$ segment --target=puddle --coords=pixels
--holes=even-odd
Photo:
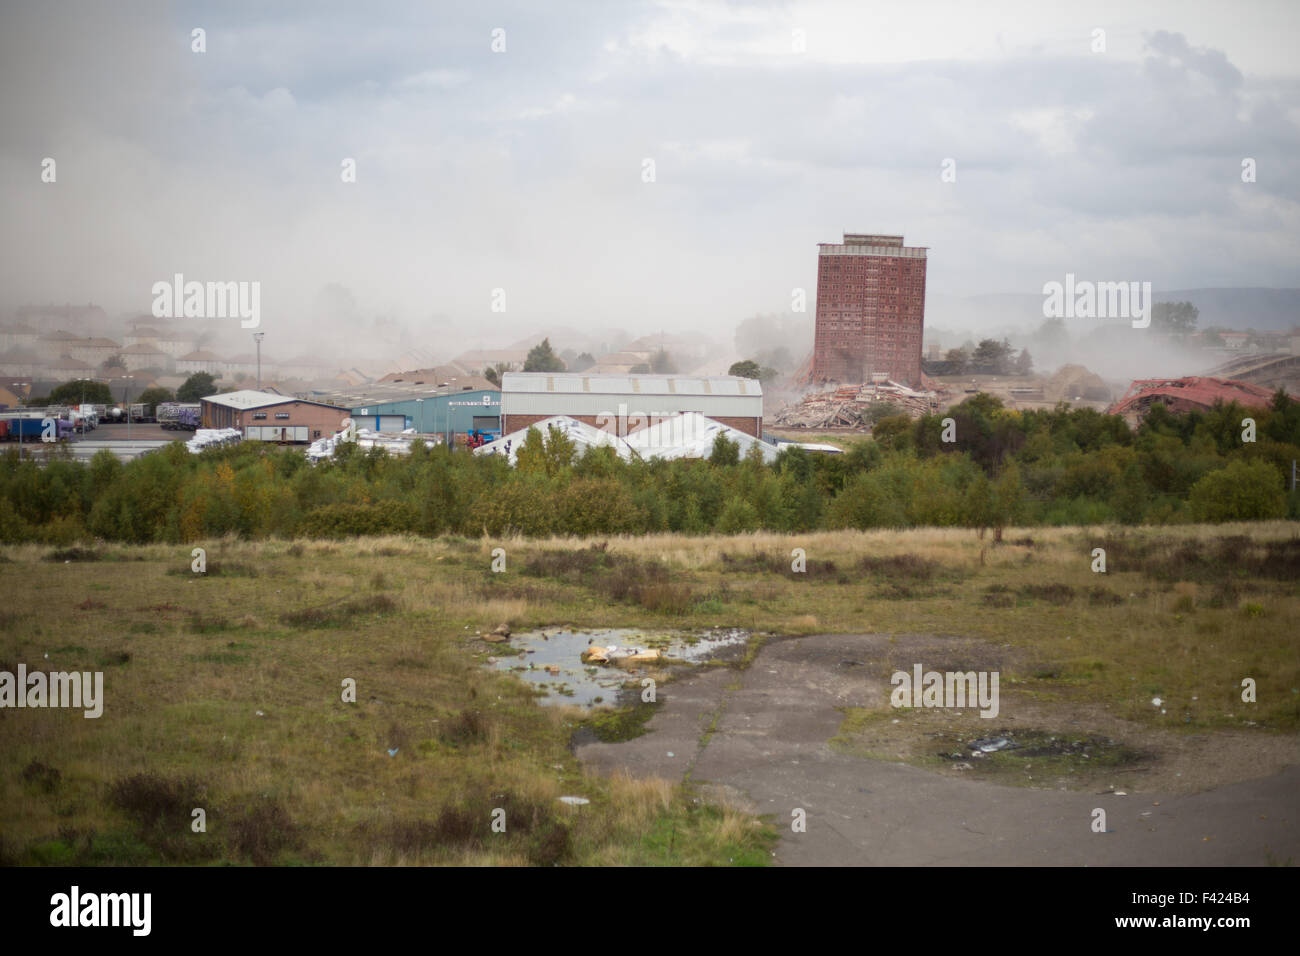
[[[950,752],[944,751],[938,755],[951,760],[964,760],[970,757],[986,757],[1005,756],[1009,758],[1060,758],[1067,761],[1089,761],[1096,765],[1109,766],[1123,766],[1143,759],[1143,754],[1111,738],[1094,735],[1051,734],[1037,730],[1003,730],[993,736],[964,742],[963,750]],[[957,735],[936,735],[953,737]]]
[[[659,632],[629,628],[578,630],[548,629],[512,635],[506,643],[493,645],[494,669],[514,674],[543,693],[538,702],[545,704],[560,703],[587,707],[624,705],[639,699],[640,681],[650,669],[681,664],[695,664],[714,659],[726,659],[743,651],[751,634],[740,628],[722,628],[688,632]],[[659,652],[659,661],[599,664],[583,662],[583,654],[592,647],[605,648],[614,659],[626,652]]]

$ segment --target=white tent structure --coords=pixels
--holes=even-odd
[[[626,442],[635,453],[644,459],[657,457],[666,459],[710,457],[717,434],[724,434],[729,440],[738,444],[740,456],[743,460],[753,446],[758,447],[765,463],[774,463],[779,453],[776,447],[739,430],[723,424],[696,412],[687,412],[660,420],[627,436]]]
[[[537,428],[543,437],[548,436],[550,427],[555,427],[576,444],[578,455],[582,454],[590,447],[612,447],[620,458],[629,459],[635,456],[626,441],[611,433],[567,416],[554,416],[538,422],[531,427]],[[517,452],[526,440],[528,429],[521,429],[474,449],[478,455],[505,455],[512,466],[516,464]]]

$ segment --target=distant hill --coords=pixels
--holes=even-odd
[[[1226,328],[1283,331],[1300,324],[1300,289],[1249,288],[1154,290],[1154,301],[1189,301],[1199,309],[1199,327],[1217,326]],[[992,331],[1019,327],[1026,330],[1038,327],[1043,320],[1043,296],[1032,294],[995,294],[963,297],[927,295],[926,324],[931,327],[986,330]]]

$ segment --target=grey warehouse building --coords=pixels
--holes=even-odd
[[[736,376],[699,377],[673,374],[610,374],[506,372],[502,377],[501,402],[502,432],[511,433],[553,416],[563,415],[624,436],[664,418],[684,412],[695,412],[758,438],[762,438],[763,398],[760,381]]]

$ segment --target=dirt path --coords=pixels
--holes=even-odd
[[[840,728],[843,707],[876,706],[885,685],[863,678],[862,662],[893,657],[900,649],[879,634],[784,639],[764,647],[748,670],[711,669],[665,686],[648,734],[619,744],[588,743],[577,750],[582,761],[606,771],[624,768],[635,776],[688,777],[740,805],[771,817],[782,831],[776,862],[787,865],[1264,865],[1300,861],[1300,758],[1294,737],[1269,737],[1266,745],[1240,749],[1227,734],[1199,736],[1209,789],[1197,790],[1193,779],[1176,789],[1141,789],[1141,784],[1122,784],[1128,795],[998,785],[954,771],[934,771],[845,753],[827,743]],[[1196,746],[1185,739],[1168,754],[1183,767],[1197,766]],[[1093,808],[1105,809],[1108,833],[1092,833]],[[806,832],[791,831],[792,810],[806,812]],[[1245,749],[1252,763],[1229,762],[1223,755]],[[1148,778],[1158,784],[1174,777],[1158,773]],[[1154,740],[1148,732],[1141,741],[1149,748]],[[1004,701],[1003,717],[1015,720]]]

